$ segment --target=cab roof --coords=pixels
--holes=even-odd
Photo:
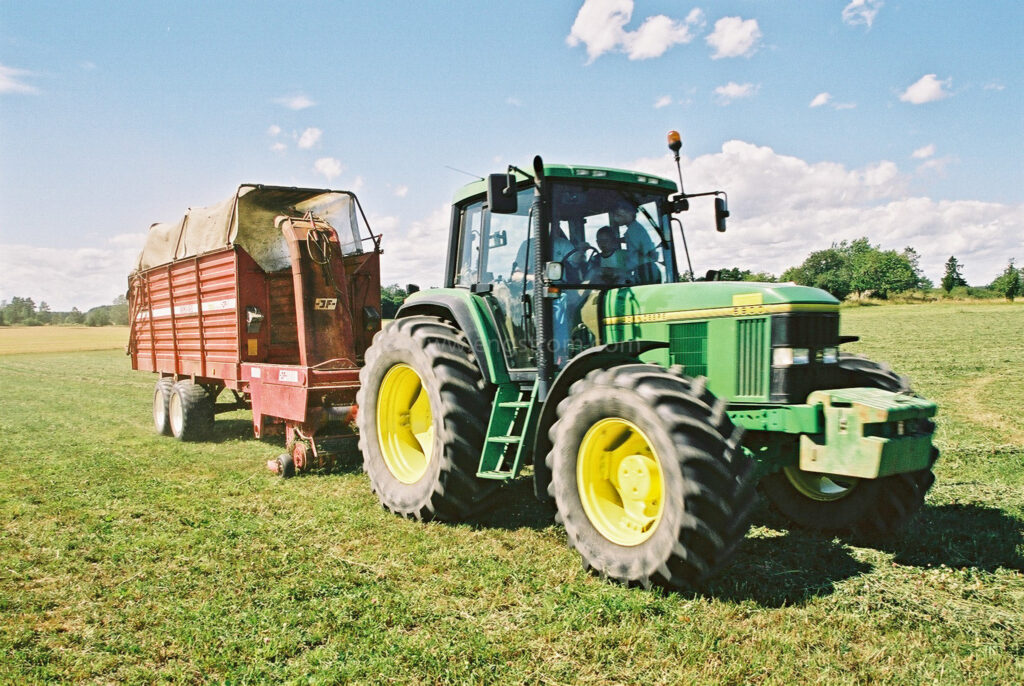
[[[671,192],[677,191],[677,185],[673,181],[660,177],[630,170],[584,165],[544,164],[545,177],[570,178],[584,180],[595,180],[627,183],[665,190]],[[457,191],[453,199],[453,204],[457,204],[471,197],[486,194],[486,180],[479,180],[466,185]],[[527,177],[517,172],[516,176],[519,181],[525,181]]]

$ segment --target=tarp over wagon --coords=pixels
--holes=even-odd
[[[361,251],[356,198],[351,192],[247,184],[239,187],[236,193],[221,203],[208,207],[189,209],[181,220],[175,223],[156,223],[151,226],[136,267],[139,271],[232,245],[239,245],[267,272],[279,271],[290,266],[287,244],[280,230],[275,227],[275,219],[279,216],[302,217],[310,210],[317,218],[328,221],[337,231],[345,255]]]

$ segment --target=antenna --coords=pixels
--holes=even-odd
[[[446,168],[451,170],[471,177],[479,180],[484,182],[485,178],[484,177],[447,165],[442,165]]]

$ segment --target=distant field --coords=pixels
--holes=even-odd
[[[701,595],[619,588],[583,572],[561,529],[532,498],[528,481],[500,490],[491,508],[469,523],[422,525],[383,512],[356,462],[333,474],[281,480],[266,472],[263,462],[281,452],[281,442],[253,440],[249,413],[221,415],[211,442],[185,445],[153,434],[150,413],[153,375],[132,372],[119,350],[0,356],[0,683],[71,682],[284,682],[433,683],[1020,684],[1024,678],[1024,306],[944,304],[845,308],[843,332],[863,337],[849,348],[892,363],[940,406],[938,479],[921,514],[900,537],[876,548],[790,530],[763,506],[733,565]],[[45,336],[49,330],[37,328],[1,332]],[[20,343],[41,352],[45,341]]]
[[[129,328],[125,326],[88,327],[84,326],[41,326],[37,327],[4,326],[0,328],[0,355],[25,353],[86,351],[124,348],[127,343]]]

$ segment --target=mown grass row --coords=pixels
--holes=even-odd
[[[184,445],[152,434],[149,410],[152,377],[130,371],[126,357],[115,351],[0,356],[0,680],[11,684],[32,681],[261,681],[645,683],[861,683],[865,682],[1018,683],[1024,678],[1024,424],[1019,408],[1024,392],[1024,307],[921,305],[844,310],[844,332],[863,336],[851,349],[891,362],[941,405],[939,478],[920,517],[897,539],[873,549],[787,529],[764,507],[734,564],[702,594],[686,595],[618,588],[584,573],[549,514],[532,500],[529,482],[515,483],[498,494],[492,507],[470,523],[423,525],[389,516],[380,508],[355,462],[332,474],[279,481],[262,466],[282,449],[280,443],[255,441],[247,413],[221,416],[212,442]]]

